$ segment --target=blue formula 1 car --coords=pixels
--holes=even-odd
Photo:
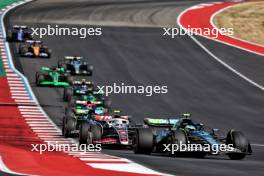
[[[69,56],[65,56],[64,60],[59,60],[58,63],[58,67],[64,68],[66,71],[67,72],[73,75],[85,75],[92,76],[93,70],[93,65],[89,64],[85,61],[84,61],[83,57]]]
[[[140,128],[136,129],[136,131],[133,142],[133,147],[134,153],[138,153],[149,154],[153,152],[164,153],[177,156],[177,155],[188,154],[198,157],[203,157],[208,154],[218,155],[219,154],[224,154],[228,155],[230,159],[237,160],[243,159],[247,155],[251,154],[252,152],[251,146],[248,139],[244,135],[242,132],[234,130],[229,131],[226,136],[220,136],[217,129],[206,128],[203,124],[199,123],[194,123],[190,117],[190,114],[184,114],[184,117],[178,118],[157,119],[149,118],[144,119],[145,128]]]
[[[7,32],[7,36],[6,40],[9,42],[23,42],[27,40],[31,40],[33,39],[32,35],[32,31],[26,26],[22,26],[14,25],[13,28],[8,30]]]
[[[72,87],[68,87],[64,89],[63,98],[65,101],[69,101],[71,100],[73,96],[77,96],[86,95],[90,94],[94,92],[95,88],[94,84],[90,81],[86,81],[84,78],[82,81],[75,81],[74,80],[73,85]]]

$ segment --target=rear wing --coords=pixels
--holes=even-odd
[[[74,81],[73,83],[74,85],[78,85],[82,84],[82,81]],[[90,85],[94,83],[90,81],[85,81],[85,82],[86,85]]]
[[[176,123],[181,119],[177,118],[145,118],[144,120],[144,124],[149,125],[147,126],[160,127],[173,127],[175,123]]]
[[[72,56],[65,56],[64,59],[67,60],[74,60],[72,59],[82,60],[84,58],[79,56],[78,57]]]
[[[95,115],[95,120],[98,121],[103,121],[104,122],[113,118],[111,115]]]
[[[41,70],[45,72],[50,72],[54,69],[52,69],[48,67],[41,67]],[[64,72],[64,68],[56,68],[56,71],[59,72],[63,73]]]
[[[112,119],[116,118],[115,117],[111,115],[95,115],[95,120],[100,121],[106,121]],[[131,116],[125,115],[121,115],[123,116],[119,116],[119,118],[128,120]]]
[[[13,29],[28,29],[28,27],[23,25],[19,26],[21,25],[15,25],[14,24]]]
[[[42,44],[42,41],[36,40],[26,40],[25,42],[29,44],[37,43],[38,44]]]
[[[83,104],[83,105],[87,104],[87,101],[77,100],[74,102],[77,104]]]

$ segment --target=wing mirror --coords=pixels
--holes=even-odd
[[[212,130],[212,134],[215,135],[216,135],[216,134],[219,130],[220,129],[213,128]]]

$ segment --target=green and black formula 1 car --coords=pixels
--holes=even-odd
[[[194,123],[191,119],[189,114],[184,114],[184,117],[176,118],[162,118],[158,119],[148,118],[144,119],[145,128],[137,128],[133,142],[133,148],[135,153],[149,154],[153,152],[161,153],[165,153],[169,155],[182,155],[186,154],[197,157],[203,157],[206,155],[215,155],[224,154],[228,155],[230,159],[237,160],[243,159],[246,155],[250,155],[252,152],[251,146],[249,141],[242,132],[231,129],[226,135],[219,134],[218,130],[205,127],[202,123]]]
[[[66,73],[65,72],[63,68],[59,68],[55,67],[51,68],[47,67],[42,67],[40,72],[37,72],[35,76],[36,85],[39,86],[56,86],[60,87],[68,86],[72,85],[73,81],[74,81],[72,76]]]
[[[87,81],[84,79],[81,81],[74,81],[71,87],[65,87],[64,90],[63,97],[64,101],[70,101],[70,99],[74,96],[78,96],[87,95],[93,93],[95,89],[95,87],[93,83],[89,81]]]
[[[74,105],[70,105],[70,106],[65,108],[65,113],[63,117],[63,121],[62,132],[65,137],[72,137],[79,134],[79,127],[81,123],[85,122],[91,118],[91,115],[92,113],[103,114],[106,112],[108,112],[108,109],[106,109],[101,106],[97,106],[97,104],[92,103],[85,101],[79,101],[77,100]]]

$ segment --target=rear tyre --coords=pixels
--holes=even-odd
[[[227,135],[226,142],[227,146],[228,144],[232,144],[234,148],[238,149],[243,153],[228,153],[229,158],[233,160],[240,160],[244,158],[247,152],[252,152],[248,149],[251,148],[249,143],[247,139],[243,134],[242,132],[238,131],[230,130]]]
[[[73,76],[69,75],[67,75],[66,79],[69,84],[72,85],[73,85],[74,80]]]
[[[90,124],[83,122],[85,123],[81,123],[80,127],[79,136],[79,145],[84,144],[92,144],[92,136],[90,130],[91,126],[90,128]]]
[[[52,50],[47,48],[46,50],[47,56],[47,58],[51,58],[51,56]]]
[[[9,42],[12,42],[13,35],[11,30],[8,30],[7,35],[7,39],[5,39]]]
[[[69,101],[71,96],[73,95],[73,89],[70,87],[66,87],[65,86],[64,91],[63,97],[64,101]]]
[[[104,100],[103,102],[103,106],[108,109],[109,109],[111,105],[111,101],[109,100]]]
[[[76,101],[76,98],[72,96],[69,96],[68,99],[69,102],[69,106],[74,106]]]
[[[102,134],[101,127],[97,125],[91,125],[91,129],[92,137],[93,140],[101,140]]]
[[[63,134],[66,138],[71,137],[72,137],[71,132],[72,131],[76,129],[76,123],[77,125],[76,119],[71,116],[67,115],[66,115],[63,120]]]
[[[149,128],[138,128],[140,129],[136,129],[136,131],[133,142],[133,145],[132,145],[134,153],[139,154],[150,154],[152,152],[153,148],[153,142],[154,142],[153,138],[153,134],[151,129]]]
[[[41,82],[45,81],[45,76],[41,74],[37,73],[36,76],[36,85],[39,86],[41,85]]]
[[[92,76],[93,72],[93,67],[94,69],[93,65],[87,65],[87,71],[89,72],[89,76]]]
[[[180,130],[176,130],[178,131],[172,131],[172,135],[168,138],[167,144],[175,144],[179,146],[182,144],[187,144],[188,140],[186,135],[184,131]],[[171,152],[173,151],[167,151],[165,152],[169,155],[176,155],[180,153],[180,151],[174,151],[174,153]]]

